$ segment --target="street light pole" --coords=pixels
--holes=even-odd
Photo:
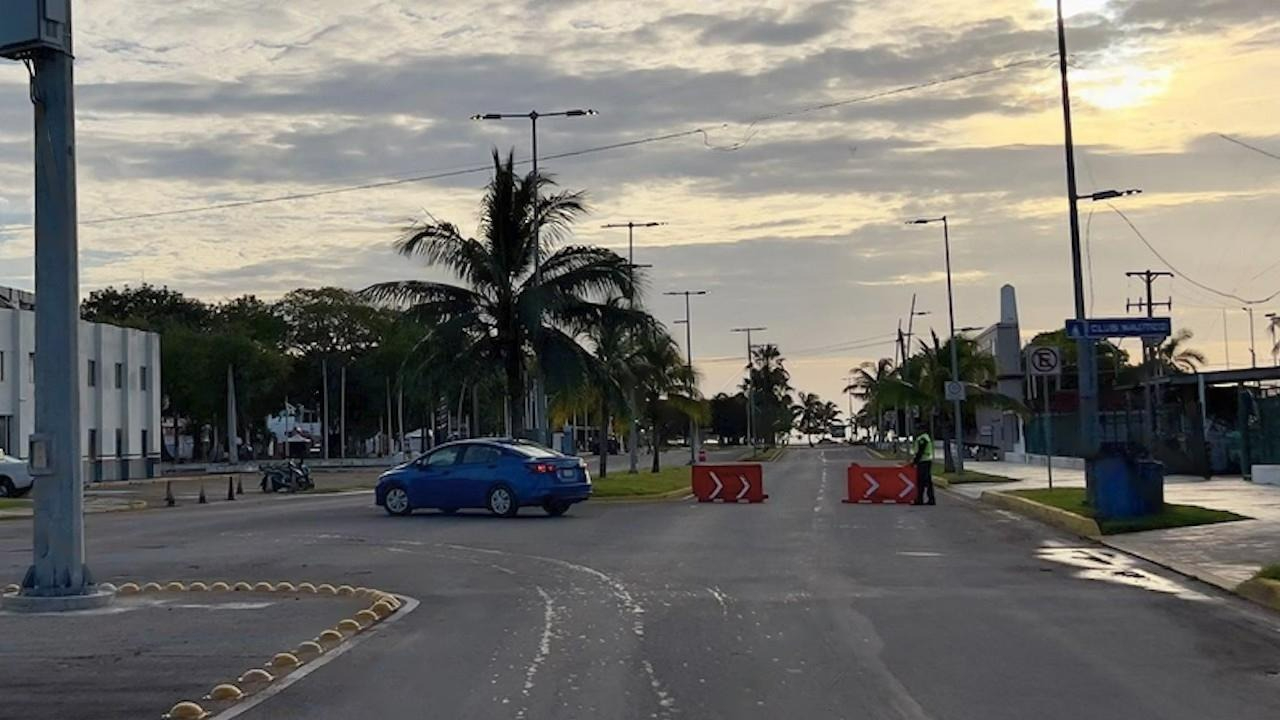
[[[949,218],[944,215],[939,218],[913,220],[907,223],[922,225],[942,222],[944,229],[944,250],[946,271],[950,337],[951,378],[955,382],[961,382],[958,360],[958,346],[955,322],[949,234]],[[953,401],[953,423],[956,445],[955,472],[962,475],[964,471],[963,426],[962,401],[958,398]]]
[[[1251,354],[1251,361],[1252,367],[1256,369],[1258,367],[1257,363],[1256,348],[1254,310],[1252,307],[1241,308],[1248,313],[1249,319],[1250,350]]]
[[[627,265],[630,286],[628,290],[627,298],[629,308],[634,308],[635,270],[650,265],[637,265],[634,261],[634,228],[639,227],[655,227],[667,224],[663,222],[647,222],[637,223],[631,220],[626,223],[603,224],[602,228],[608,229],[624,227],[628,229],[628,261]],[[638,446],[639,442],[639,406],[634,383],[629,392],[628,400],[630,415],[629,446],[628,450],[629,460],[629,474],[637,474],[639,470]]]
[[[1280,351],[1280,342],[1277,342],[1277,330],[1280,325],[1280,316],[1275,313],[1266,313],[1265,318],[1269,321],[1268,330],[1271,337],[1272,345],[1271,353],[1273,358],[1273,366],[1280,366],[1280,357],[1277,356]]]
[[[98,591],[86,563],[81,472],[79,343],[79,296],[75,120],[70,2],[62,8],[51,2],[45,20],[50,34],[59,33],[60,47],[40,46],[23,56],[32,66],[30,94],[34,105],[36,346],[39,352],[34,370],[35,392],[35,432],[30,439],[29,465],[34,476],[33,562],[21,584],[20,593],[3,598],[5,609],[33,611],[73,610],[108,604],[112,594]],[[54,10],[63,10],[65,15],[54,18]]]
[[[540,285],[542,277],[542,250],[540,236],[540,216],[539,211],[540,189],[540,179],[538,164],[538,119],[544,117],[574,117],[593,116],[599,114],[593,109],[573,109],[562,111],[543,113],[533,110],[527,113],[487,113],[472,115],[471,120],[500,120],[512,118],[528,119],[531,124],[531,159],[532,171],[535,181],[531,200],[534,243],[534,277],[535,285]],[[547,413],[547,400],[541,364],[537,363],[533,384],[534,400],[534,428],[538,431],[539,441],[550,446],[550,428]],[[541,329],[542,309],[537,307],[538,333]]]
[[[754,390],[751,377],[752,363],[751,353],[753,348],[752,333],[766,331],[767,327],[749,327],[745,328],[734,328],[730,332],[739,333],[745,333],[747,342],[747,383],[746,394],[748,443],[755,449],[755,439],[753,430]]]
[[[675,292],[667,292],[663,295],[672,296],[683,295],[685,300],[685,318],[683,322],[686,329],[686,347],[688,368],[692,379],[693,369],[692,337],[691,306],[690,300],[691,296],[707,296],[707,291],[702,290],[692,291],[686,290]],[[696,464],[698,457],[699,434],[696,417],[690,416],[690,434],[691,464]]]

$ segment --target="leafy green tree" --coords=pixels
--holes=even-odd
[[[545,175],[517,175],[512,154],[504,160],[494,151],[494,174],[482,200],[479,238],[467,238],[454,224],[434,220],[411,227],[395,245],[399,254],[449,269],[463,284],[413,280],[380,283],[363,290],[364,297],[405,309],[415,320],[440,327],[447,334],[466,335],[461,360],[490,359],[504,369],[507,412],[514,428],[524,428],[523,402],[525,378],[536,362],[552,381],[570,385],[582,372],[585,352],[571,333],[606,310],[596,298],[633,295],[632,274],[626,260],[609,250],[587,246],[558,246],[566,237],[573,222],[586,211],[581,193],[547,191],[554,185]],[[540,226],[544,258],[540,278],[534,275],[534,262],[538,251],[534,228]]]
[[[1155,360],[1165,374],[1185,374],[1194,373],[1207,362],[1205,355],[1196,349],[1188,347],[1190,341],[1194,336],[1192,331],[1186,328],[1181,328],[1157,347],[1155,355]]]
[[[652,433],[653,453],[652,472],[659,472],[663,430],[662,415],[671,408],[690,418],[700,420],[706,416],[697,387],[698,374],[687,365],[678,345],[663,326],[655,322],[633,335],[636,346],[631,372],[642,399],[644,414]]]
[[[785,369],[785,361],[776,345],[767,344],[753,349],[749,372],[750,382],[743,385],[752,409],[753,424],[752,431],[756,439],[770,446],[776,445],[779,437],[788,437],[795,424],[789,372]]]
[[[740,392],[733,395],[722,393],[715,395],[709,402],[712,432],[718,437],[720,444],[738,444],[747,434],[746,398],[744,394]]]
[[[188,298],[181,293],[167,288],[144,283],[136,287],[126,285],[120,288],[110,287],[94,291],[81,303],[81,317],[86,321],[103,323],[161,333],[166,327],[179,327],[199,329],[208,327],[213,313],[208,305],[198,300]]]
[[[899,386],[895,382],[895,370],[892,360],[885,357],[875,362],[866,362],[852,370],[853,381],[843,390],[851,393],[864,403],[864,422],[868,412],[872,421],[867,426],[875,430],[877,440],[883,440],[885,433],[883,422],[883,412],[894,403],[892,395]]]
[[[809,446],[814,447],[813,436],[818,435],[824,435],[830,431],[831,426],[839,417],[841,412],[833,402],[822,400],[816,393],[800,393],[795,407],[798,418],[798,430],[806,436]]]

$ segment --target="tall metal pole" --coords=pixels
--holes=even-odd
[[[5,599],[5,606],[20,609],[71,609],[109,602],[111,595],[97,591],[86,563],[80,445],[79,300],[74,87],[70,16],[67,8],[66,51],[43,49],[33,52],[32,98],[34,102],[35,174],[35,278],[36,300],[35,432],[31,439],[30,465],[37,476],[34,486],[33,561],[22,583],[19,596]]]
[[[733,328],[732,332],[746,334],[747,364],[746,404],[747,408],[747,429],[749,443],[754,450],[755,446],[754,419],[754,388],[752,380],[752,350],[754,346],[752,340],[752,333],[766,330],[766,327],[752,327],[748,328]]]
[[[1251,364],[1252,368],[1257,368],[1255,329],[1254,310],[1252,307],[1245,307],[1244,310],[1248,313],[1249,319],[1249,330],[1250,342]]]
[[[908,327],[903,345],[903,363],[905,368],[906,361],[909,356],[913,331],[914,319],[916,312],[917,294],[913,292],[908,323]],[[906,435],[909,439],[914,437],[914,406],[907,404],[905,421]]]
[[[1082,321],[1087,319],[1083,281],[1078,205],[1079,198],[1076,174],[1067,55],[1066,34],[1062,0],[1057,0],[1056,6],[1062,100],[1064,121],[1064,139],[1066,165],[1075,313],[1075,319]],[[1098,397],[1096,347],[1091,339],[1082,337],[1078,342],[1078,386],[1082,444],[1087,462],[1098,451]],[[1092,488],[1092,471],[1086,473],[1086,483]]]
[[[960,375],[958,357],[958,340],[956,332],[952,283],[951,258],[949,240],[949,225],[948,218],[944,215],[942,219],[944,230],[944,246],[946,266],[949,320],[950,326],[950,353],[952,376],[952,380],[956,382],[962,382]],[[956,446],[955,469],[958,474],[964,474],[964,462],[962,400],[956,399],[953,404],[954,422]]]
[[[1049,377],[1043,375],[1044,413],[1044,424],[1046,463],[1048,478],[1048,489],[1053,490],[1053,465],[1052,467],[1053,453],[1052,418],[1050,411]]]
[[[632,382],[629,395],[630,416],[628,444],[629,474],[637,474],[639,470],[639,403],[636,386]],[[631,285],[628,292],[628,307],[634,309],[634,222],[627,222],[629,254],[628,259],[628,273]],[[607,439],[603,439],[600,445],[601,453],[608,453],[608,447]]]
[[[236,444],[236,440],[238,435],[236,418],[237,414],[236,399],[233,366],[229,364],[227,368],[227,395],[226,399],[227,417],[228,462],[234,464],[239,461]]]
[[[694,291],[687,290],[663,293],[670,296],[683,295],[685,300],[685,316],[684,323],[686,327],[686,341],[687,365],[691,378],[693,373],[692,350],[692,341],[691,296],[701,296],[706,295],[707,291],[700,290]],[[696,464],[698,459],[699,431],[696,419],[691,415],[690,420],[690,436],[691,464]]]
[[[340,457],[346,459],[346,367],[344,363],[341,369],[340,376],[340,414],[339,427]]]
[[[324,460],[330,460],[330,450],[329,425],[330,421],[329,402],[329,388],[327,366],[327,359],[322,359],[322,421],[321,425],[322,441],[322,456]]]
[[[540,215],[539,211],[540,179],[538,164],[537,123],[539,113],[531,111],[529,115],[531,123],[532,167],[535,180],[533,195],[533,229],[535,245],[535,285],[541,286],[542,276],[542,250],[540,236]],[[549,425],[546,415],[547,411],[547,402],[544,373],[540,361],[535,364],[536,370],[533,381],[534,387],[534,427],[538,433],[540,443],[550,446]],[[538,327],[537,332],[541,336],[542,308],[537,308]]]

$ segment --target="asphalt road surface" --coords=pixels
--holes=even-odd
[[[845,467],[861,449],[794,449],[767,469],[767,504],[587,504],[556,520],[530,509],[513,521],[483,515],[387,517],[363,494],[248,506],[189,508],[90,518],[91,564],[100,577],[331,579],[390,589],[422,601],[412,614],[240,717],[322,720],[392,717],[556,719],[569,718],[818,718],[979,720],[1280,718],[1280,623],[1263,610],[1015,517],[943,493],[935,508],[843,505]],[[18,577],[27,561],[29,523],[0,523],[0,577]]]

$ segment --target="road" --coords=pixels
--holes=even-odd
[[[529,510],[513,521],[483,515],[386,517],[364,495],[90,518],[91,563],[100,577],[295,579],[334,578],[395,590],[422,602],[412,614],[240,717],[336,720],[356,717],[561,718],[853,718],[978,720],[1280,718],[1280,623],[1261,610],[1009,515],[945,493],[936,508],[843,505],[844,469],[860,448],[796,449],[766,468],[770,501],[761,505],[588,504],[557,520]],[[0,523],[0,577],[15,577],[26,561],[28,523]]]

